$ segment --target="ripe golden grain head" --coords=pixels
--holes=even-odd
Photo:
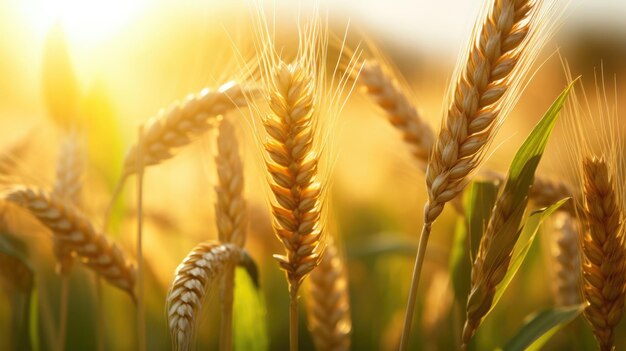
[[[342,104],[343,92],[347,85],[355,61],[344,75],[336,79],[326,80],[326,61],[327,39],[326,30],[317,16],[300,29],[300,39],[297,54],[291,59],[284,58],[275,47],[267,28],[261,11],[257,23],[259,69],[261,78],[263,101],[251,102],[251,109],[262,127],[257,129],[267,171],[275,233],[285,247],[285,254],[274,256],[285,271],[292,291],[297,291],[304,277],[319,264],[324,248],[325,200],[330,160],[328,156],[332,147],[333,126]]]
[[[525,78],[543,43],[551,34],[557,17],[553,15],[557,8],[541,1],[494,0],[489,2],[484,9],[485,15],[477,22],[472,40],[465,55],[457,67],[456,78],[448,94],[448,108],[441,125],[429,162],[426,177],[429,199],[425,211],[425,223],[431,223],[439,216],[445,204],[456,196],[465,186],[470,176],[481,163],[486,150],[497,130],[519,98]]]
[[[574,94],[566,109],[568,121],[564,124],[567,128],[571,142],[566,144],[574,171],[573,176],[576,186],[577,212],[582,228],[581,248],[582,276],[582,294],[585,304],[584,315],[594,333],[601,350],[613,350],[614,329],[623,316],[626,291],[626,250],[624,222],[626,218],[626,188],[624,181],[626,174],[626,163],[622,156],[624,128],[617,114],[618,107],[614,105],[617,99],[608,94],[602,73],[600,83],[596,76],[595,95],[589,99],[581,82],[579,91]],[[566,74],[570,77],[566,66]]]
[[[176,272],[166,300],[169,327],[175,350],[190,350],[192,346],[194,328],[205,298],[209,293],[210,289],[217,288],[223,275],[229,268],[236,265],[241,254],[240,249],[234,244],[223,244],[213,241],[206,241],[195,246],[178,267]]]
[[[25,209],[51,231],[55,237],[63,241],[63,245],[69,248],[80,260],[84,264],[113,285],[127,292],[134,298],[135,268],[123,250],[104,235],[95,230],[91,222],[78,210],[70,203],[64,200],[39,189],[20,186],[15,186],[3,193],[2,198]]]

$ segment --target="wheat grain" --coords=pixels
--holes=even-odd
[[[407,340],[410,330],[420,272],[426,247],[432,224],[441,213],[446,203],[456,197],[464,188],[470,176],[480,164],[487,146],[492,140],[497,129],[518,97],[520,83],[540,47],[538,42],[541,32],[537,25],[540,18],[541,1],[515,0],[497,0],[490,3],[490,9],[477,31],[461,70],[450,93],[450,104],[442,123],[426,171],[426,179],[428,198],[424,210],[424,222],[409,296],[401,349],[407,349]]]
[[[317,350],[337,351],[350,349],[352,324],[351,322],[347,274],[341,257],[337,248],[329,237],[324,255],[318,267],[312,271],[310,276],[307,309],[309,327]]]
[[[170,333],[176,350],[190,350],[192,343],[195,323],[197,322],[197,316],[202,306],[203,301],[209,289],[217,285],[228,267],[236,265],[240,254],[240,249],[232,244],[221,244],[217,242],[206,241],[195,246],[178,267],[167,297],[167,310]]]
[[[57,162],[56,179],[52,194],[69,202],[78,207],[81,203],[80,199],[82,186],[83,168],[83,157],[78,136],[75,132],[68,132],[65,136],[61,146]],[[57,273],[64,275],[69,273],[73,260],[71,247],[64,244],[65,242],[60,237],[53,236],[53,252],[57,260]]]
[[[548,207],[564,198],[573,197],[573,192],[570,187],[564,181],[558,181],[540,177],[535,177],[535,179],[528,196],[535,206],[540,208],[544,207]],[[568,201],[558,210],[567,212],[571,215],[575,215],[575,201]]]
[[[135,282],[135,269],[121,249],[104,235],[96,231],[90,221],[71,204],[42,190],[28,187],[17,186],[7,190],[3,195],[4,199],[27,210],[52,232],[54,236],[63,241],[63,245],[71,248],[84,264],[90,268],[113,285],[127,292],[134,298],[133,290]]]
[[[249,93],[236,83],[232,81],[223,85],[214,91],[207,89],[202,90],[199,94],[188,96],[186,100],[172,104],[167,110],[162,110],[154,117],[144,124],[145,135],[142,140],[143,160],[144,166],[155,165],[173,157],[177,149],[189,144],[199,136],[214,126],[215,122],[224,114],[238,107],[246,106],[247,101],[244,95]],[[126,157],[124,165],[124,177],[137,172],[137,144],[131,148]]]
[[[553,281],[554,285],[556,304],[558,306],[571,306],[581,303],[580,292],[580,270],[579,241],[578,237],[579,233],[578,225],[575,219],[571,215],[564,213],[559,213],[554,222],[554,229],[550,239],[553,240],[552,251],[552,259],[555,272]]]
[[[626,278],[626,249],[624,239],[624,210],[618,198],[615,180],[610,174],[608,165],[603,158],[588,157],[583,160],[582,170],[583,178],[583,199],[582,218],[585,228],[582,245],[583,261],[582,269],[583,273],[583,295],[587,304],[584,310],[584,315],[592,328],[601,350],[606,351],[613,350],[614,334],[614,328],[623,316]]]

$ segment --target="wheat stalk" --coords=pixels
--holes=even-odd
[[[209,288],[217,285],[228,267],[236,265],[240,255],[240,249],[232,244],[221,244],[217,242],[209,241],[197,244],[178,267],[172,284],[167,297],[167,310],[170,333],[176,350],[189,350],[192,345],[194,327],[197,321],[197,317]]]
[[[244,246],[247,228],[247,213],[246,202],[243,196],[244,181],[242,161],[240,155],[235,129],[228,120],[224,119],[220,123],[217,145],[218,153],[215,159],[219,183],[215,188],[217,196],[217,201],[215,206],[218,235],[220,242],[233,244],[240,248]],[[220,333],[220,349],[224,351],[232,350],[232,325],[234,284],[235,266],[227,267],[221,286],[221,294],[222,313]]]
[[[583,275],[583,295],[587,305],[584,310],[584,315],[592,328],[601,350],[605,351],[613,350],[614,334],[614,329],[622,317],[624,309],[624,298],[626,294],[626,248],[624,240],[624,209],[618,198],[615,181],[609,173],[609,167],[603,158],[587,157],[583,161],[582,169],[583,195],[582,218],[585,230],[582,243],[583,263],[582,267]]]
[[[129,293],[134,300],[135,269],[126,256],[123,250],[113,243],[104,235],[96,231],[90,221],[72,205],[66,201],[39,189],[19,186],[9,189],[3,194],[3,198],[27,210],[52,232],[54,236],[63,241],[63,245],[71,248],[84,264],[90,268],[113,285]]]
[[[143,165],[148,166],[158,164],[173,157],[177,149],[189,144],[201,135],[214,126],[216,121],[224,114],[238,107],[246,106],[247,102],[244,94],[253,94],[246,91],[236,82],[231,81],[214,90],[205,89],[194,95],[189,95],[183,102],[175,102],[167,110],[162,110],[154,117],[144,124],[145,135],[141,142],[141,148],[143,152]],[[137,172],[137,156],[138,145],[134,145],[126,156],[124,164],[124,178]]]
[[[309,327],[317,350],[337,351],[350,349],[352,325],[350,311],[347,274],[341,257],[337,248],[329,237],[324,255],[318,267],[310,273],[308,300],[307,306]]]
[[[491,3],[490,9],[476,33],[465,62],[451,91],[449,108],[442,122],[440,131],[436,139],[426,172],[426,179],[428,198],[424,211],[424,222],[418,250],[410,292],[401,345],[401,350],[406,350],[413,314],[422,263],[432,224],[442,211],[446,203],[451,200],[464,189],[469,177],[480,164],[487,146],[492,140],[496,130],[516,100],[521,80],[528,70],[529,65],[536,56],[539,45],[532,41],[540,35],[536,27],[539,18],[538,12],[541,7],[541,1],[517,0],[496,0]]]
[[[581,303],[580,293],[580,275],[579,238],[578,240],[579,229],[575,219],[570,214],[562,213],[555,218],[553,234],[550,239],[553,240],[552,251],[552,260],[555,267],[554,282],[556,302],[557,306],[571,306]]]

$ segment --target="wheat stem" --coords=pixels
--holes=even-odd
[[[298,296],[299,284],[290,284],[289,289],[290,302],[289,323],[290,347],[290,351],[298,351]]]
[[[431,229],[431,225],[425,222],[422,228],[413,272],[405,316],[402,332],[399,350],[404,351],[408,349],[408,338],[410,334],[413,318],[413,314],[417,297],[418,287],[428,241]]]

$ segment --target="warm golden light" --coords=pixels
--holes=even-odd
[[[71,0],[24,0],[19,2],[20,11],[27,21],[31,25],[38,36],[42,37],[54,22],[60,22],[65,29],[70,40],[75,43],[85,44],[100,41],[112,36],[135,18],[139,16],[141,12],[148,4],[148,0],[93,0],[89,1]]]

